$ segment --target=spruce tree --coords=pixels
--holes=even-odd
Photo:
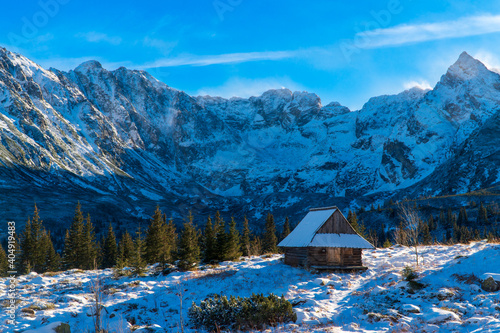
[[[281,235],[281,240],[285,239],[290,233],[290,224],[289,219],[290,218],[286,217],[283,227]]]
[[[168,257],[167,252],[168,252],[168,248],[166,232],[166,223],[163,214],[158,205],[150,221],[149,227],[146,233],[145,242],[145,260],[150,264],[159,263],[163,264],[167,262]]]
[[[474,231],[474,240],[478,241],[481,240],[481,236],[479,231],[480,230],[476,229]]]
[[[468,224],[468,220],[467,213],[465,207],[462,206],[460,209],[458,217],[457,224],[459,226],[467,226]]]
[[[175,252],[177,248],[177,235],[176,226],[175,226],[172,218],[171,218],[166,226],[166,236],[165,251],[164,253],[165,257],[161,259],[163,263],[171,263],[175,260],[174,259]]]
[[[29,217],[21,234],[20,241],[19,243],[21,252],[20,253],[20,262],[21,272],[26,274],[32,272],[34,264],[33,259],[33,255],[35,251],[35,243],[32,236],[31,220]]]
[[[276,228],[273,215],[270,213],[268,213],[266,219],[264,236],[262,245],[263,249],[262,249],[264,253],[276,253],[278,252],[276,232]]]
[[[190,212],[188,217],[188,221],[184,223],[183,230],[180,237],[178,252],[179,268],[186,270],[190,270],[195,268],[195,264],[199,263],[200,253],[200,249],[198,239],[198,233],[196,229],[193,224],[193,218]]]
[[[77,205],[71,226],[66,232],[64,249],[64,267],[67,269],[78,268],[82,268],[83,262],[83,258],[84,246],[83,246],[85,234],[84,229],[85,228],[83,214],[81,210],[81,206],[78,201]]]
[[[242,254],[240,251],[240,236],[236,226],[236,222],[233,216],[231,219],[229,230],[228,239],[228,251],[224,260],[234,260],[239,258]]]
[[[216,256],[216,260],[219,261],[225,260],[227,256],[228,250],[228,235],[225,229],[225,222],[221,216],[219,211],[216,211],[215,218],[215,224],[217,228],[216,234],[217,250]]]
[[[484,226],[489,224],[488,217],[488,213],[486,208],[483,204],[481,201],[478,211],[477,223],[479,227],[480,225]]]
[[[39,211],[35,203],[33,218],[28,218],[28,219],[23,232],[21,235],[20,246],[21,254],[20,252],[21,271],[25,273],[32,271],[39,273],[45,272],[46,262],[46,256],[49,244],[47,243],[46,238],[47,233],[39,216]]]
[[[82,243],[82,261],[79,268],[88,270],[95,269],[98,267],[97,257],[97,253],[96,249],[99,248],[95,242],[95,236],[94,227],[91,221],[90,214],[87,214],[86,223],[85,221]]]
[[[428,226],[430,231],[436,230],[436,226],[437,227],[433,217],[432,214],[429,217],[428,222]]]
[[[360,234],[360,228],[358,224],[358,221],[356,213],[353,211],[349,210],[348,213],[347,219],[350,224],[357,233]]]
[[[364,238],[367,238],[366,229],[366,228],[363,221],[361,221],[361,222],[358,226],[358,231],[357,229],[358,234]]]
[[[211,217],[209,216],[207,220],[203,234],[203,261],[206,263],[210,263],[216,260],[217,256],[217,248],[216,231],[213,226]]]
[[[452,213],[451,207],[450,209],[449,207],[447,211],[446,222],[446,227],[455,226],[453,225],[457,222],[456,215]]]
[[[424,245],[428,245],[431,244],[432,240],[432,237],[430,233],[430,229],[428,224],[424,222],[423,222],[421,227],[422,233],[422,242]]]
[[[43,267],[43,271],[54,272],[59,271],[61,267],[61,259],[59,254],[55,251],[51,237],[50,232],[48,232],[43,235],[43,240],[44,246],[46,250],[44,262]]]
[[[139,276],[145,274],[147,264],[144,258],[144,250],[145,246],[140,226],[139,227],[136,233],[136,237],[134,243],[134,253],[132,261],[133,273]]]
[[[64,242],[64,246],[62,260],[62,267],[65,269],[70,269],[74,267],[73,257],[74,255],[74,247],[72,238],[70,234],[70,230],[66,229],[65,233]]]
[[[441,209],[439,216],[439,224],[443,227],[447,227],[447,223],[445,217],[444,211],[442,210]]]
[[[383,248],[388,248],[392,246],[392,243],[388,240],[390,239],[386,238],[383,244]]]
[[[135,246],[131,236],[126,230],[122,236],[118,245],[117,267],[121,269],[132,264],[135,253]]]
[[[260,236],[254,235],[251,242],[251,246],[250,255],[259,255],[263,254],[263,249],[262,240]]]
[[[111,222],[108,228],[107,235],[103,242],[102,241],[103,246],[102,253],[102,268],[110,268],[115,266],[117,261],[118,253],[116,239],[114,231]]]
[[[47,233],[44,227],[43,228],[43,223],[39,216],[39,211],[35,203],[34,209],[34,213],[32,219],[32,237],[34,242],[34,246],[33,261],[34,263],[33,270],[39,273],[44,271],[42,267],[45,265],[47,249],[46,235]]]
[[[246,216],[244,216],[243,227],[243,231],[241,239],[241,251],[243,256],[250,256],[251,254],[250,230],[248,220]]]

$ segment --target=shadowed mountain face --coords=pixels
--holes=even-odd
[[[309,206],[343,204],[376,193],[388,194],[403,189],[414,196],[464,192],[495,184],[500,180],[499,145],[500,76],[464,52],[432,90],[410,89],[397,95],[373,97],[357,112],[335,103],[322,106],[320,98],[315,94],[284,89],[267,91],[259,97],[226,99],[206,96],[193,97],[161,83],[146,72],[120,68],[110,72],[95,61],[87,61],[71,71],[46,70],[22,56],[0,48],[0,203],[7,219],[26,219],[35,200],[44,212],[54,218],[70,215],[77,200],[81,200],[84,208],[103,218],[111,217],[124,218],[149,216],[157,204],[174,217],[182,217],[189,209],[202,214],[219,209],[227,209],[235,214],[258,218],[268,210],[291,215],[302,213]]]

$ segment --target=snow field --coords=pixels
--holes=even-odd
[[[59,322],[69,322],[72,332],[93,331],[91,284],[99,278],[103,287],[103,327],[113,332],[181,332],[181,317],[183,325],[188,325],[188,310],[194,300],[197,304],[213,292],[245,297],[255,293],[284,295],[293,305],[298,318],[297,323],[284,324],[269,331],[278,332],[500,332],[500,292],[489,293],[480,289],[480,279],[489,276],[497,277],[500,270],[500,246],[482,241],[466,245],[419,247],[420,263],[417,281],[425,285],[421,290],[412,289],[401,277],[403,267],[415,264],[413,248],[394,246],[388,249],[363,250],[364,264],[370,268],[364,273],[315,273],[283,264],[281,255],[244,258],[238,262],[224,262],[217,266],[203,266],[196,272],[174,272],[167,275],[153,274],[157,266],[150,266],[148,277],[114,277],[113,270],[85,271],[74,270],[40,275],[33,273],[18,277],[18,324],[14,327],[7,325],[7,314],[5,310],[0,313],[0,331],[29,330],[26,332],[47,332]],[[0,280],[0,298],[6,299],[7,278]]]

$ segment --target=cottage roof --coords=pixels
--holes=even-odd
[[[372,245],[362,237],[357,234],[317,234],[317,232],[329,218],[339,208],[335,207],[326,207],[324,208],[317,208],[311,209],[308,213],[290,234],[277,245],[281,247],[333,247],[356,248],[360,248],[373,249]]]
[[[366,240],[362,237],[356,234],[316,234],[311,242],[308,246],[315,247],[326,247],[349,248],[372,249],[375,248]]]

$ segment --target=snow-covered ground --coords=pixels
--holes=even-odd
[[[490,293],[481,290],[479,280],[491,274],[500,273],[500,246],[482,241],[466,245],[420,247],[421,259],[418,281],[425,285],[424,289],[412,291],[401,275],[403,268],[414,263],[414,255],[411,248],[396,246],[388,249],[364,250],[364,262],[369,268],[366,272],[354,274],[325,273],[317,274],[283,264],[281,255],[245,258],[238,262],[226,262],[217,267],[205,267],[193,272],[174,272],[166,276],[129,277],[113,278],[113,270],[89,271],[67,271],[55,275],[49,274],[38,275],[34,273],[19,277],[17,290],[19,302],[16,327],[7,325],[6,278],[0,279],[0,293],[3,309],[0,315],[0,331],[48,332],[60,322],[70,323],[72,333],[93,331],[93,320],[91,308],[92,297],[90,289],[93,282],[99,278],[104,287],[103,326],[113,332],[181,332],[181,315],[184,325],[188,324],[187,312],[193,301],[198,303],[212,293],[246,296],[256,293],[285,295],[293,304],[299,320],[294,324],[287,324],[271,331],[282,332],[500,332],[500,292]]]

